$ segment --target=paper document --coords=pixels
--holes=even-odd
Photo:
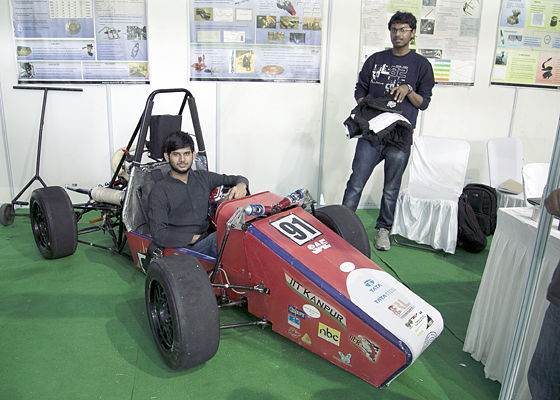
[[[505,193],[513,194],[517,195],[523,192],[523,184],[520,183],[512,179],[508,179],[508,180],[499,185],[497,189],[498,190]]]

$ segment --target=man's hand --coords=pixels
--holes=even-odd
[[[201,234],[194,234],[192,239],[191,240],[190,244],[193,244],[197,242],[201,236]]]
[[[409,86],[406,84],[402,84],[402,85],[394,87],[390,92],[390,93],[393,97],[393,99],[399,103],[402,103],[408,94],[411,93]]]
[[[560,216],[560,188],[551,192],[547,198],[545,199],[544,204],[546,208],[549,213],[556,216]]]
[[[236,185],[229,190],[227,196],[228,200],[234,199],[246,196],[247,194],[247,187],[245,183],[241,182]]]

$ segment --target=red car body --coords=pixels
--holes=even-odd
[[[377,387],[385,386],[408,366],[443,330],[443,319],[437,311],[397,281],[308,212],[299,206],[268,216],[261,217],[247,216],[244,229],[231,229],[221,259],[221,270],[217,273],[215,283],[251,286],[262,284],[269,290],[266,295],[252,290],[244,294],[249,312],[270,322],[274,331]],[[217,210],[216,223],[219,245],[224,238],[227,222],[238,209],[252,204],[267,205],[277,204],[284,198],[269,192],[258,194],[222,203]],[[136,267],[141,269],[141,260],[150,242],[150,237],[130,231],[127,238]],[[214,267],[215,259],[186,249],[167,249],[163,250],[163,257],[183,253],[194,255],[208,273]],[[228,298],[235,300],[241,298],[237,292],[228,290]],[[222,289],[214,289],[217,296]]]

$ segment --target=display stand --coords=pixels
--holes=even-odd
[[[35,175],[23,188],[10,203],[3,204],[0,208],[0,223],[5,226],[10,225],[14,222],[15,216],[29,216],[29,214],[15,214],[15,206],[25,206],[29,204],[28,202],[20,201],[19,199],[23,194],[35,181],[39,181],[43,187],[48,186],[39,175],[42,143],[42,137],[43,131],[47,97],[48,91],[68,91],[81,92],[84,90],[80,88],[41,87],[35,86],[13,86],[14,89],[37,90],[43,90],[43,98],[39,131],[36,161]]]

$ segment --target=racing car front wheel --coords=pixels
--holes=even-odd
[[[344,205],[329,205],[315,210],[315,217],[340,236],[367,257],[370,258],[371,254],[371,250],[368,235],[361,221],[353,211]]]
[[[33,234],[37,247],[44,258],[49,259],[54,259],[64,257],[72,254],[76,251],[78,236],[77,231],[76,216],[70,199],[64,188],[57,186],[52,186],[34,190],[31,195],[30,204],[30,217]]]
[[[196,259],[189,255],[181,254],[156,259],[149,266],[146,278],[145,293],[147,312],[152,333],[158,349],[169,367],[176,370],[192,367],[203,363],[213,357],[217,350],[219,343],[219,319],[218,308],[212,287],[205,271]]]

